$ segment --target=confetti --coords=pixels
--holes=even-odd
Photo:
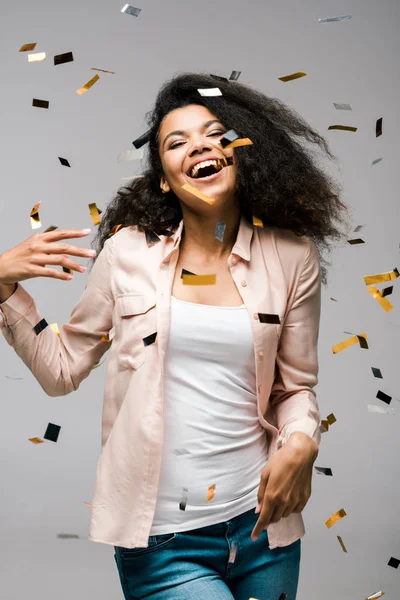
[[[89,208],[93,224],[94,225],[98,225],[100,222],[100,215],[102,212],[96,205],[96,203],[89,203]]]
[[[173,453],[178,456],[190,454],[190,453],[187,449],[183,448],[184,449],[177,449],[173,450]]]
[[[72,52],[62,53],[64,54],[55,55],[54,58],[54,65],[56,66],[62,64],[63,64],[74,61],[73,54]]]
[[[85,85],[76,91],[77,94],[81,95],[86,92],[98,81],[100,77],[97,75],[95,75],[92,79],[88,81]]]
[[[187,501],[187,496],[188,490],[187,488],[183,488],[182,497],[181,501],[179,505],[179,509],[184,511],[186,507]]]
[[[132,142],[133,146],[137,149],[141,148],[144,145],[149,142],[150,136],[150,130],[149,130],[143,134],[143,135]]]
[[[70,164],[68,160],[64,158],[58,157],[61,163],[61,165],[68,167],[70,167]]]
[[[385,592],[379,591],[372,595],[367,598],[366,600],[376,600],[381,597],[385,594]]]
[[[376,137],[378,137],[382,135],[382,123],[383,119],[381,118],[377,120],[376,125]]]
[[[32,104],[32,106],[37,107],[48,109],[49,107],[49,101],[37,99],[33,99]]]
[[[182,279],[184,275],[195,275],[195,274],[191,272],[184,269],[182,269],[181,276]]]
[[[394,268],[393,271],[376,274],[364,277],[364,281],[366,285],[372,284],[375,283],[380,283],[388,281],[392,281],[396,279],[400,276],[399,272],[397,268]]]
[[[215,200],[211,198],[193,186],[187,183],[186,183],[182,185],[182,189],[183,189],[191,193],[196,196],[200,199],[206,202],[211,205],[215,203]]]
[[[38,335],[47,327],[48,327],[48,323],[47,323],[46,319],[43,318],[41,321],[34,326],[34,328],[33,328],[37,336]]]
[[[140,13],[142,9],[134,7],[128,4],[126,4],[121,10],[121,12],[132,15],[137,17]]]
[[[205,97],[206,95],[207,97],[214,96],[222,96],[222,93],[219,88],[209,88],[205,89],[200,89],[196,90],[200,93],[200,95]]]
[[[350,104],[342,103],[343,104],[337,103],[333,103],[336,109],[341,110],[352,110]]]
[[[32,54],[28,55],[28,62],[37,62],[42,61],[46,59],[46,54],[47,53],[44,52],[40,53]]]
[[[366,243],[360,238],[355,238],[357,239],[347,240],[349,244],[353,245],[360,244]]]
[[[35,48],[37,44],[38,43],[30,43],[22,45],[19,51],[20,52],[33,51]]]
[[[241,73],[241,71],[232,71],[232,72],[229,78],[230,81],[237,81]]]
[[[341,536],[337,536],[339,542],[344,552],[347,553],[347,550],[342,540]]]
[[[216,282],[216,277],[215,273],[210,275],[182,275],[183,284],[190,285],[214,285]]]
[[[233,148],[250,145],[253,145],[253,142],[248,138],[242,138],[234,141],[225,146],[225,148]]]
[[[329,424],[330,425],[334,424],[336,421],[336,419],[332,412],[329,416],[328,414],[327,420]]]
[[[43,443],[45,442],[41,439],[37,437],[33,437],[35,438],[29,438],[29,441],[35,444],[38,444]]]
[[[101,72],[109,74],[115,74],[115,72],[107,70],[105,70],[97,68],[91,68],[91,70],[95,70]]]
[[[39,201],[33,208],[31,211],[30,215],[31,219],[31,225],[32,229],[36,229],[41,227],[41,224],[39,216],[39,207],[41,203],[41,201]]]
[[[386,312],[390,312],[394,307],[385,297],[384,299],[382,292],[379,291],[376,287],[377,286],[370,286],[367,290],[380,305]]]
[[[209,486],[207,496],[206,503],[210,502],[214,497],[215,492],[216,484],[211,484],[213,485]]]
[[[371,166],[373,166],[383,160],[381,159],[383,158],[377,158],[379,159],[375,159],[372,163]]]
[[[340,125],[332,125],[328,127],[328,130],[339,130],[355,132],[357,131],[357,128],[355,127]]]
[[[93,504],[85,502],[83,502],[86,506],[90,508],[94,508]]]
[[[340,509],[340,510],[333,514],[325,523],[328,528],[332,527],[333,525],[347,515],[344,509]]]
[[[144,338],[143,337],[144,346],[148,346],[154,343],[156,339],[157,335],[157,332],[156,332],[152,334]]]
[[[383,377],[380,369],[378,368],[371,367],[374,377],[383,379]]]
[[[390,566],[396,569],[398,568],[400,564],[400,560],[393,557],[391,557],[388,563],[388,566]]]
[[[135,160],[142,159],[143,159],[144,154],[144,150],[142,149],[135,149],[133,150],[128,150],[119,154],[118,155],[118,162]]]
[[[284,82],[286,82],[299,78],[306,76],[307,74],[304,72],[299,71],[299,72],[294,73],[286,76],[280,77],[278,79]]]
[[[378,414],[386,414],[395,415],[394,409],[388,408],[383,407],[369,404],[368,407],[368,412]]]
[[[218,221],[216,225],[215,233],[214,236],[218,241],[223,242],[224,233],[227,225],[220,221]]]
[[[146,237],[146,241],[148,245],[149,246],[150,246],[155,243],[160,242],[161,240],[154,232],[150,231],[148,233],[147,231],[145,235]]]
[[[219,142],[219,145],[223,148],[227,147],[229,144],[236,140],[240,137],[238,133],[235,130],[231,129],[225,133]]]
[[[322,23],[331,22],[336,22],[352,18],[352,15],[347,15],[343,16],[339,16],[323,18],[318,19],[318,22]]]
[[[360,346],[365,349],[369,349],[366,340],[367,338],[367,334],[363,334],[357,335],[350,338],[332,347],[332,350],[334,354],[335,354],[351,346],[360,342]]]
[[[252,218],[253,222],[253,225],[259,227],[264,227],[263,222],[262,220],[258,218],[253,216]]]
[[[279,315],[275,314],[262,313],[258,313],[258,315],[260,323],[273,324],[280,324],[280,320]]]
[[[80,539],[78,535],[74,534],[68,534],[60,533],[62,534],[57,534],[57,538],[62,539]]]
[[[323,474],[327,476],[333,476],[331,468],[315,467],[314,467],[318,474]]]
[[[49,423],[46,430],[44,437],[44,439],[46,439],[50,441],[57,442],[61,426],[56,425],[52,423]]]
[[[218,80],[226,82],[228,82],[228,79],[226,77],[215,75],[210,74],[210,78],[211,77]]]

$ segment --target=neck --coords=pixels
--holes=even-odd
[[[232,211],[231,214],[224,214],[209,216],[199,216],[192,213],[183,215],[183,227],[181,241],[181,249],[188,254],[192,254],[201,260],[206,262],[221,259],[229,255],[236,241],[240,223],[240,211]],[[225,229],[222,242],[215,237],[216,227],[218,220],[225,224]]]

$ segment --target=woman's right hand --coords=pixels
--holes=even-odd
[[[57,265],[77,271],[84,272],[86,268],[68,258],[68,254],[75,256],[92,257],[97,253],[93,250],[79,247],[68,244],[65,240],[72,238],[79,238],[88,235],[91,230],[69,230],[58,229],[33,235],[18,245],[0,255],[0,284],[10,284],[36,277],[49,277],[68,281],[72,277],[67,273],[46,267],[46,265]],[[56,243],[61,239],[63,243]]]

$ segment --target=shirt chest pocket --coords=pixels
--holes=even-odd
[[[156,304],[155,295],[145,295],[123,294],[116,299],[116,309],[115,342],[117,342],[117,357],[118,371],[129,369],[137,370],[145,362],[146,358],[147,344],[144,340],[156,333],[157,329]]]

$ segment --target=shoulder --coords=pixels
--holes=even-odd
[[[300,260],[310,253],[310,247],[314,244],[311,239],[306,236],[300,236],[296,234],[291,230],[286,228],[281,228],[274,226],[268,226],[264,228],[254,228],[259,230],[259,236],[262,244],[271,244],[278,253],[291,253],[292,257],[299,256]]]

